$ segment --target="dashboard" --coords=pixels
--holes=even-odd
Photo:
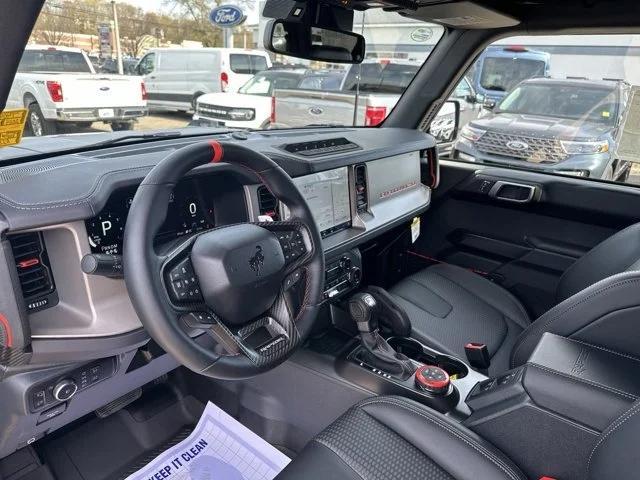
[[[149,341],[121,278],[83,273],[81,262],[87,255],[121,256],[128,212],[138,186],[153,167],[176,148],[206,139],[239,142],[272,158],[290,176],[310,206],[322,236],[326,263],[325,298],[331,303],[359,283],[359,248],[393,228],[405,226],[430,206],[432,179],[426,182],[422,176],[438,169],[428,162],[437,161],[434,139],[427,134],[413,130],[383,128],[313,128],[243,133],[201,133],[199,138],[184,137],[57,156],[38,149],[41,144],[51,149],[65,148],[68,138],[29,139],[31,152],[51,158],[0,168],[0,222],[5,229],[0,254],[0,355],[9,330],[13,355],[0,358],[0,375],[7,375],[0,385],[0,398],[25,398],[25,402],[11,402],[0,422],[0,430],[6,433],[0,441],[0,459],[30,441],[58,428],[177,367],[176,361],[168,355],[160,355],[147,362],[134,360]],[[198,167],[175,186],[164,223],[156,239],[157,247],[206,230],[241,222],[288,218],[290,211],[267,191],[258,176],[244,169],[221,163]],[[61,415],[42,422],[41,388],[100,366],[105,376],[78,392]],[[73,143],[92,142],[96,139],[74,136]],[[8,147],[0,151],[0,159],[13,151]]]

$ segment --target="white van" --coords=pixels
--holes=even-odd
[[[136,67],[137,73],[144,77],[148,98],[148,106],[152,108],[187,111],[195,108],[197,98],[202,94],[216,92],[236,91],[257,72],[268,69],[272,64],[266,51],[225,48],[159,48],[150,50],[140,61]]]

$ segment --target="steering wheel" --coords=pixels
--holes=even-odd
[[[183,365],[198,373],[218,379],[242,379],[272,369],[286,359],[307,337],[316,318],[323,297],[324,261],[320,234],[307,203],[287,173],[269,158],[246,147],[233,143],[210,141],[184,147],[169,155],[150,171],[138,189],[130,208],[124,234],[123,261],[125,282],[134,307],[146,330],[157,343]],[[157,251],[154,240],[165,219],[173,188],[184,175],[197,166],[222,161],[243,167],[253,172],[272,193],[289,208],[291,215],[287,221],[238,224],[216,228],[193,235],[166,251]],[[216,348],[205,348],[193,338],[204,331],[216,339]]]

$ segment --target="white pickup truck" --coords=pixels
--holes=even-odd
[[[132,129],[134,120],[147,114],[147,97],[144,83],[141,77],[97,74],[87,56],[82,50],[75,48],[32,45],[27,47],[22,58],[7,101],[7,108],[28,108],[27,123],[33,135],[38,136],[55,134],[62,122],[75,124],[81,127],[87,127],[94,122],[99,121],[109,124],[114,131]]]
[[[399,59],[383,60],[366,60],[362,64],[350,65],[338,90],[332,91],[317,91],[305,89],[274,89],[272,128],[287,128],[314,125],[341,125],[374,126],[382,122],[394,107],[400,97],[419,69],[419,63]],[[463,79],[455,90],[451,98],[460,101],[460,124],[464,125],[477,116],[480,109],[471,86],[467,80]],[[445,108],[438,116],[450,113]],[[357,96],[357,110],[355,108]]]

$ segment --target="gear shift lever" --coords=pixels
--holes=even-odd
[[[365,350],[364,360],[372,366],[384,372],[397,375],[404,379],[408,378],[415,372],[415,367],[409,358],[395,351],[378,333],[377,300],[369,293],[364,292],[353,295],[348,302],[349,313],[356,324],[360,335],[361,344]]]
[[[378,320],[376,316],[377,302],[371,294],[364,292],[366,293],[358,293],[352,296],[348,303],[349,311],[351,317],[356,323],[359,333],[370,333],[378,329]]]

